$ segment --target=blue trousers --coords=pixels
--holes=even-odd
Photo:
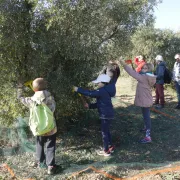
[[[150,107],[142,107],[141,110],[142,108],[142,112],[144,123],[146,127],[146,129],[152,130],[151,129],[151,125],[150,112]]]
[[[112,141],[110,132],[110,128],[111,120],[113,119],[101,119],[101,127],[102,137],[104,149],[106,151],[108,151],[109,147],[110,146],[112,145]]]
[[[179,107],[180,105],[180,86],[175,80],[175,86],[177,94],[178,102]]]

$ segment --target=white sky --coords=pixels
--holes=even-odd
[[[156,19],[155,28],[160,28],[162,29],[167,28],[175,31],[179,30],[180,32],[180,0],[163,0],[163,2],[156,7],[155,8],[155,13]]]

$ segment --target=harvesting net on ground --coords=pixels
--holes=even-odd
[[[151,146],[141,147],[137,142],[140,135],[137,130],[142,126],[142,118],[140,109],[132,104],[134,97],[130,95],[128,96],[122,95],[112,99],[115,109],[116,116],[112,126],[112,131],[113,141],[116,147],[116,152],[111,158],[105,159],[97,156],[95,149],[102,143],[100,133],[99,121],[94,111],[87,111],[84,116],[84,122],[82,121],[75,125],[72,125],[70,130],[64,134],[58,135],[56,157],[57,164],[59,164],[63,167],[63,171],[54,176],[57,178],[66,179],[68,178],[73,179],[101,178],[100,177],[105,179],[111,176],[113,177],[124,178],[138,175],[140,173],[145,173],[153,170],[153,174],[145,176],[152,177],[156,176],[156,174],[161,173],[161,177],[167,177],[167,175],[177,177],[177,172],[179,171],[178,162],[168,162],[174,159],[178,160],[178,148],[175,147],[174,141],[170,140],[168,136],[164,135],[163,140],[157,130],[165,127],[160,124],[153,128],[155,129],[154,142]],[[18,118],[12,128],[1,128],[1,143],[1,154],[2,164],[7,163],[14,173],[19,179],[32,178],[40,179],[41,177],[50,178],[42,169],[38,175],[36,170],[31,167],[34,160],[35,146],[34,138],[31,133],[28,126],[28,119]],[[154,124],[158,122],[158,119],[168,126],[174,126],[178,128],[178,123],[177,119],[171,119],[167,116],[152,111],[152,120]],[[165,141],[167,145],[172,147],[168,156],[161,149],[165,148],[164,143],[160,143]],[[155,157],[157,147],[161,154]],[[174,111],[174,115],[178,118],[178,114]],[[167,131],[170,133],[175,130],[173,129]],[[166,171],[157,171],[157,170],[166,169]],[[168,114],[165,109],[163,112]],[[170,170],[174,173],[169,174]],[[171,169],[167,169],[167,165]],[[32,172],[28,172],[30,168]],[[142,174],[142,179],[145,177]],[[178,167],[177,168],[173,170],[174,167]],[[9,173],[6,171],[2,171],[4,172]]]

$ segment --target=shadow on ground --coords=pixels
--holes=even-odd
[[[140,108],[133,105],[134,95],[130,95],[128,96],[119,96],[113,99],[113,103],[115,108],[115,118],[112,123],[111,129],[113,141],[116,149],[113,155],[109,158],[99,157],[96,152],[102,144],[100,127],[100,123],[96,113],[94,111],[90,110],[86,112],[84,121],[81,121],[77,124],[72,124],[69,128],[68,132],[58,135],[56,155],[56,162],[62,166],[63,171],[60,170],[55,176],[49,176],[44,169],[33,169],[31,166],[34,160],[34,150],[27,152],[26,150],[22,151],[14,150],[12,154],[7,155],[1,153],[1,162],[9,165],[12,169],[16,177],[23,179],[22,177],[27,178],[42,179],[68,179],[68,177],[71,179],[112,179],[100,172],[98,173],[91,169],[89,169],[83,173],[72,174],[92,166],[93,166],[97,169],[103,170],[114,177],[125,178],[150,170],[171,166],[178,165],[180,161],[180,110],[175,110],[174,108],[176,104],[173,98],[169,95],[166,96],[166,102],[168,102],[164,108],[158,112],[151,111],[152,125],[152,144],[140,144],[139,141],[145,135],[139,131],[143,126],[142,116]],[[167,178],[174,179],[179,177],[177,171],[175,172],[149,175],[149,179],[165,179]],[[0,176],[2,180],[12,175],[7,170],[1,167]],[[1,152],[5,151],[6,146],[4,144],[1,148]],[[31,137],[30,142],[34,142]],[[20,141],[24,139],[21,137]]]

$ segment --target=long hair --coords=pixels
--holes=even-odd
[[[120,75],[120,69],[118,64],[114,62],[110,62],[112,63],[108,63],[103,69],[102,73],[107,74],[112,78],[118,79],[118,78]]]

